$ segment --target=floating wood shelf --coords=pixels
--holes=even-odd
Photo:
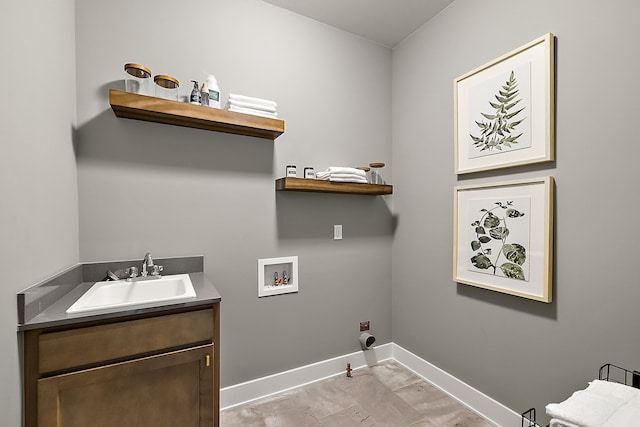
[[[365,195],[385,195],[392,194],[393,190],[393,185],[387,185],[351,183],[333,182],[321,180],[285,177],[275,180],[276,191],[322,192],[329,193],[358,194]]]
[[[153,97],[135,94],[111,89],[109,94],[111,106],[115,114],[119,117],[174,125],[262,138],[274,140],[284,132],[284,121],[270,118],[233,112],[225,110],[196,105]]]

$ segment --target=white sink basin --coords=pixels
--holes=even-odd
[[[196,294],[188,274],[166,275],[158,279],[152,279],[128,282],[124,280],[97,282],[86,292],[68,309],[65,313],[76,313],[158,302],[176,302],[194,298]]]

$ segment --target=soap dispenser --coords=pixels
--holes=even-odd
[[[198,82],[194,80],[191,81],[194,83],[194,86],[190,96],[190,102],[191,104],[200,105],[201,103],[201,96],[200,91],[198,87]]]
[[[209,94],[208,89],[206,81],[205,83],[203,83],[200,90],[201,96],[201,105],[204,106],[209,106]]]
[[[207,84],[209,95],[209,106],[215,108],[221,108],[220,90],[218,85],[217,80],[214,75],[209,75],[207,78]]]

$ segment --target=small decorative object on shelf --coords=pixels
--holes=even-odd
[[[304,178],[307,179],[316,179],[316,176],[315,171],[313,167],[305,167],[304,170]]]
[[[151,85],[151,70],[142,65],[133,63],[128,63],[123,66],[126,73],[125,86],[126,92],[150,96],[154,95]]]
[[[370,183],[372,184],[376,184],[380,185],[384,184],[384,181],[379,170],[385,166],[385,163],[377,162],[376,162],[368,164],[371,168],[370,177]]]
[[[297,177],[297,173],[296,166],[294,165],[287,165],[286,168],[286,176],[289,177]]]
[[[175,78],[171,76],[165,75],[157,75],[154,77],[155,87],[155,96],[159,98],[176,101],[178,100],[178,93],[179,81]]]

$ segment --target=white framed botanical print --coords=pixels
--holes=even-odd
[[[549,33],[454,80],[455,128],[455,172],[461,174],[550,161],[554,160],[554,125],[555,85],[554,71],[555,41],[553,34]]]
[[[553,228],[553,197],[554,179],[549,176],[537,179],[529,179],[489,184],[459,186],[454,189],[454,232],[453,281],[544,302],[552,302]]]

